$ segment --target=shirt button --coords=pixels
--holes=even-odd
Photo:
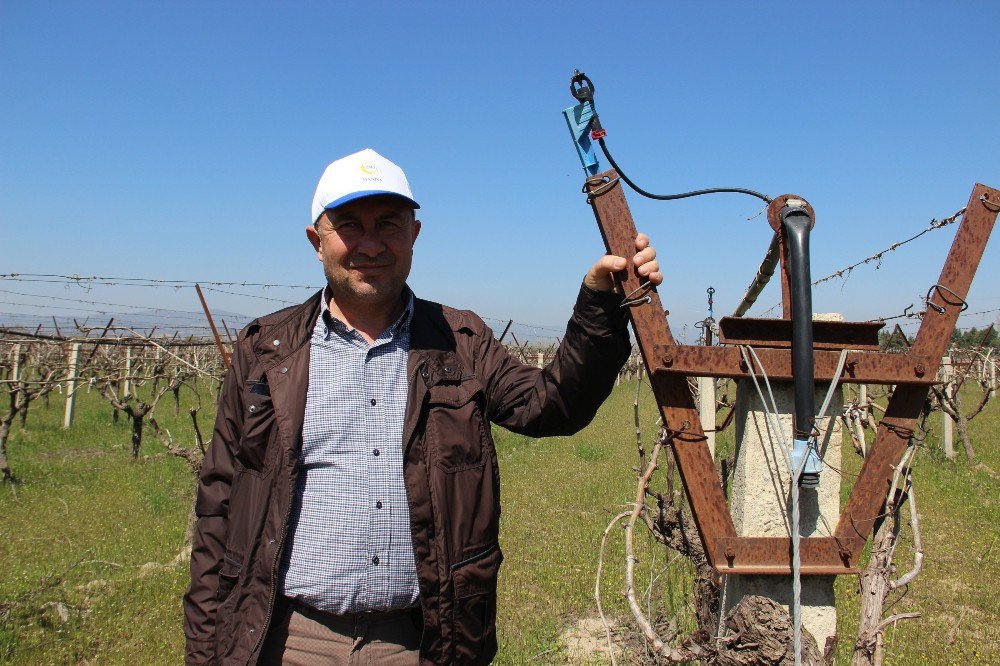
[[[381,509],[383,507],[383,503],[381,501],[377,501],[376,503],[376,507],[377,509]]]
[[[378,565],[380,561],[379,557],[376,555],[372,557],[372,562],[374,565]]]
[[[278,346],[280,345],[280,340],[276,339],[274,340],[273,341],[273,346],[277,347]]]
[[[282,367],[280,371],[282,374],[286,374],[288,372],[288,368],[286,367]]]
[[[378,456],[380,455],[380,450],[376,448],[376,449],[373,450],[373,455],[377,457]]]
[[[373,397],[370,401],[370,403],[373,407],[374,406],[377,404],[377,400],[374,398]]]

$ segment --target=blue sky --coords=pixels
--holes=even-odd
[[[604,250],[592,215],[580,192],[583,174],[559,112],[573,103],[567,84],[574,67],[584,70],[597,84],[597,103],[615,158],[636,182],[659,193],[728,185],[805,196],[818,211],[811,264],[817,278],[909,236],[964,206],[976,181],[1000,187],[1000,133],[997,129],[1000,6],[994,3],[715,3],[474,3],[32,2],[8,0],[0,6],[0,271],[320,285],[323,275],[305,240],[313,187],[327,162],[369,145],[404,167],[423,210],[411,284],[419,295],[500,319],[563,327],[584,271]],[[634,217],[658,246],[667,281],[661,293],[679,334],[705,315],[705,288],[715,286],[717,317],[737,305],[771,236],[757,200],[731,194],[658,204],[628,194]],[[935,282],[956,226],[933,232],[849,278],[816,288],[814,308],[861,320],[900,312]],[[192,290],[0,281],[1,290],[193,311],[198,305]],[[1000,239],[992,239],[972,287],[970,312],[1000,308]],[[213,292],[212,307],[252,315],[274,309],[280,303]],[[43,312],[26,304],[74,305],[0,293],[4,312]],[[303,289],[231,289],[296,302],[310,293]],[[777,285],[771,285],[751,315],[778,301]],[[996,312],[959,320],[962,327],[991,322]]]

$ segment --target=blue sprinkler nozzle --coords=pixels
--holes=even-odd
[[[563,110],[563,114],[584,169],[588,176],[596,175],[599,169],[594,142],[591,133],[596,115],[596,111],[593,104],[594,84],[582,73],[575,69],[571,82],[570,89],[572,94],[581,103]]]

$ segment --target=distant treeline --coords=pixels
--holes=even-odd
[[[952,348],[961,349],[967,349],[975,347],[985,347],[1000,350],[1000,334],[994,329],[972,327],[966,330],[954,329],[950,340]],[[883,331],[879,332],[879,342],[882,349],[886,351],[903,351],[908,348],[899,335],[894,335],[892,331]],[[906,337],[910,345],[915,341],[915,335],[910,335]]]

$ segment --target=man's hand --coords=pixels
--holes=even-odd
[[[615,288],[611,275],[626,268],[628,263],[625,258],[612,255],[605,255],[592,266],[584,278],[584,284],[591,289],[598,291],[609,292]],[[641,233],[636,237],[635,246],[638,252],[632,257],[631,262],[637,270],[638,275],[656,286],[662,283],[664,277],[660,272],[655,250],[650,244],[648,235]]]

